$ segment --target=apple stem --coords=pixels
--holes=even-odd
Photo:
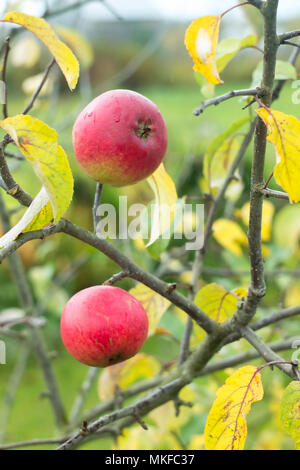
[[[143,139],[147,139],[151,132],[151,127],[146,123],[140,123],[138,129],[137,127],[136,132],[137,136],[138,136]]]

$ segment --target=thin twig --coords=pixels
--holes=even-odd
[[[270,348],[249,326],[242,329],[242,334],[245,339],[252,345],[265,360],[269,362],[274,361],[278,362],[277,367],[293,379],[297,378],[294,372],[293,367],[282,363],[283,359]]]
[[[205,109],[210,106],[214,106],[218,105],[223,102],[232,98],[240,96],[256,96],[260,97],[264,96],[265,92],[266,91],[262,88],[253,88],[255,89],[233,90],[223,95],[204,101],[199,107],[194,110],[193,115],[197,116],[204,112]]]
[[[22,205],[29,206],[33,199],[31,195],[22,190],[20,186],[16,182],[12,176],[5,158],[4,151],[4,146],[3,141],[0,145],[0,173],[3,181],[5,185],[5,189],[8,193],[10,195],[20,202]]]
[[[28,447],[41,445],[54,444],[58,444],[63,442],[69,437],[67,436],[63,436],[65,437],[52,438],[36,439],[20,441],[19,442],[11,443],[3,445],[0,446],[0,450],[5,450],[16,449],[22,447]]]
[[[285,41],[281,44],[283,45],[287,45],[292,46],[298,48],[300,48],[300,44],[294,43],[289,41]]]
[[[287,193],[280,191],[268,189],[267,188],[265,189],[261,189],[261,193],[267,198],[274,198],[281,199],[289,201],[290,199]]]
[[[62,15],[71,11],[73,11],[84,6],[89,3],[97,1],[97,0],[78,0],[71,4],[53,11],[47,9],[42,17],[47,18]],[[116,19],[120,21],[123,20],[123,19],[111,5],[104,0],[98,0],[98,2],[102,4]]]
[[[13,158],[17,160],[23,161],[24,159],[25,161],[25,156],[24,156],[21,154],[16,154],[9,152],[5,150],[5,152],[4,153],[6,157]]]
[[[248,363],[253,360],[257,359],[261,357],[260,353],[257,350],[253,349],[246,352],[237,354],[237,355],[215,361],[213,361],[203,368],[199,375],[200,376],[207,375],[227,368],[231,368],[244,363]],[[267,343],[270,349],[275,352],[286,351],[292,349],[293,345],[298,337],[293,337],[291,338],[270,343]]]
[[[300,30],[293,30],[295,31],[286,32],[282,34],[281,33],[278,37],[280,44],[282,44],[286,41],[290,39],[292,39],[300,36]]]
[[[33,106],[41,91],[49,75],[50,71],[52,67],[56,62],[57,61],[53,58],[46,68],[40,83],[32,95],[29,101],[29,102],[23,111],[22,114],[27,114]]]
[[[8,116],[7,103],[7,96],[6,77],[6,73],[8,57],[10,49],[10,37],[7,37],[5,41],[5,47],[3,63],[2,70],[2,80],[4,87],[4,96],[2,97],[4,102],[3,103],[3,116],[5,120]]]
[[[152,392],[145,397],[137,401],[132,405],[115,411],[97,419],[96,421],[86,426],[86,433],[77,432],[63,444],[56,449],[58,450],[68,450],[83,441],[86,435],[93,434],[105,426],[126,417],[131,416],[136,420],[135,416],[137,415],[142,416],[166,401],[179,391],[185,381],[186,380],[182,379],[176,379]]]
[[[107,280],[103,282],[103,285],[107,285],[110,286],[115,284],[116,283],[129,276],[130,273],[127,271],[122,271],[113,275]]]

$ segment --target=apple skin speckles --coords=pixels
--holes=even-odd
[[[78,292],[68,301],[63,311],[61,319],[61,337],[66,348],[75,359],[89,366],[106,367],[123,361],[133,356],[140,350],[148,335],[148,317],[141,303],[130,294],[122,289],[114,286],[94,286]]]

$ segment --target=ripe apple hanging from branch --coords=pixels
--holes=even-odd
[[[133,184],[150,176],[159,166],[166,152],[167,146],[167,130],[165,122],[157,106],[147,98],[140,94],[133,91],[120,89],[106,92],[97,97],[82,110],[73,127],[73,144],[76,159],[90,177],[103,184],[119,187]]]

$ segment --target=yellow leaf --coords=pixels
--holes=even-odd
[[[205,16],[193,21],[186,31],[185,42],[186,47],[194,62],[194,70],[201,73],[206,78],[209,83],[216,84],[224,83],[219,76],[216,63],[216,53],[219,35],[219,29],[221,16]]]
[[[50,200],[47,194],[47,199],[48,201],[42,208],[39,212],[26,227],[22,232],[25,233],[31,231],[37,230],[46,226],[51,222],[53,222],[53,213]],[[44,186],[43,189],[45,189]]]
[[[46,46],[52,54],[63,73],[71,90],[75,89],[79,76],[79,63],[71,50],[61,41],[60,41],[52,28],[44,19],[29,15],[16,11],[12,11],[5,15],[2,21],[18,24],[35,34]]]
[[[154,211],[153,211],[151,219],[151,232],[150,239],[147,245],[148,247],[157,240],[161,236],[168,234],[175,216],[177,208],[177,193],[175,185],[171,177],[166,172],[163,163],[159,167],[147,180],[154,193],[155,197]]]
[[[245,288],[240,287],[232,291],[227,290],[221,286],[214,283],[211,283],[200,289],[196,294],[194,302],[211,318],[220,324],[228,319],[236,312],[239,300],[247,297],[247,292]],[[194,333],[195,337],[198,341],[202,341],[206,333],[198,325],[194,325]]]
[[[247,294],[246,289],[240,288],[235,291],[229,291],[219,285],[213,283],[207,285],[198,291],[195,297],[195,302],[207,315],[218,323],[222,323],[232,316],[235,312],[239,301],[242,297],[246,298]]]
[[[142,303],[143,306],[147,313],[149,322],[149,330],[148,337],[154,334],[156,330],[160,320],[162,316],[168,308],[171,302],[158,294],[148,287],[140,283],[136,287],[132,288],[129,292],[138,300]]]
[[[31,68],[37,63],[39,59],[41,54],[41,50],[40,46],[35,38],[30,35],[22,38],[18,40],[11,50],[10,59],[13,65],[17,67]]]
[[[55,224],[60,219],[67,209],[72,199],[73,191],[73,179],[72,174],[67,157],[62,147],[58,145],[56,131],[35,117],[23,115],[18,115],[6,119],[0,122],[0,126],[11,136],[21,151],[30,162],[35,172],[45,187],[52,207],[54,222]]]
[[[296,450],[300,450],[300,381],[292,381],[285,390],[281,401],[280,410],[280,415],[281,425],[285,432],[291,436],[294,441],[296,446]]]
[[[211,409],[206,422],[205,431],[205,446],[207,450],[243,450],[247,434],[247,430],[246,417],[250,410],[251,404],[263,398],[263,389],[260,375],[257,371],[257,368],[252,366],[246,366],[239,369],[227,379],[225,383],[217,392],[217,397]]]
[[[265,200],[263,203],[262,218],[262,231],[261,233],[262,241],[266,242],[270,241],[271,237],[271,231],[273,218],[275,211],[273,204],[269,201]],[[244,224],[248,227],[249,225],[250,207],[250,203],[248,202],[239,210],[235,211],[235,215],[242,220]]]
[[[228,219],[218,219],[213,226],[213,235],[220,245],[227,249],[234,254],[238,256],[242,255],[242,246],[248,246],[248,241],[246,235],[237,223]]]
[[[271,109],[259,108],[256,112],[265,123],[269,130],[268,140],[274,145],[276,154],[277,162],[274,171],[274,176],[278,184],[288,193],[291,203],[295,203],[300,202],[300,187],[299,183],[300,177],[300,122],[296,117],[277,111]]]
[[[154,376],[158,374],[161,368],[159,362],[153,357],[147,354],[139,353],[131,359],[107,368],[101,373],[98,384],[98,393],[101,400],[105,400],[110,398],[116,393],[116,388],[125,389],[134,383],[142,379],[146,379]]]
[[[81,64],[84,69],[88,68],[92,65],[94,58],[94,53],[91,44],[84,36],[73,29],[60,26],[55,26],[55,29],[60,37],[65,41],[77,56]]]

